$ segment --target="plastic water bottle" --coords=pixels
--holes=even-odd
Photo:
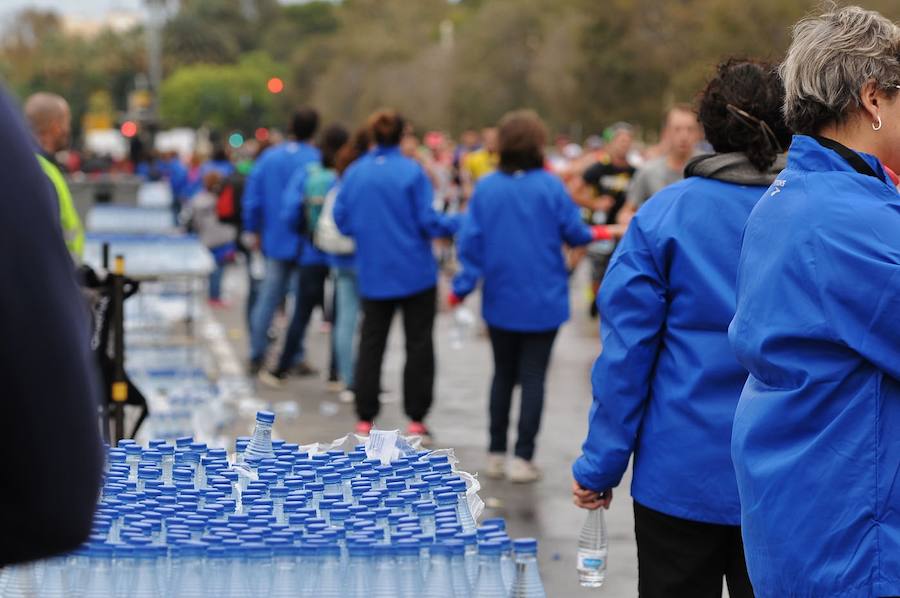
[[[318,578],[314,595],[318,598],[345,598],[342,590],[343,582],[340,548],[336,545],[323,545],[318,550],[319,555],[317,558],[320,564],[318,568]]]
[[[476,524],[469,507],[466,483],[460,479],[449,483],[448,486],[456,493],[458,498],[457,507],[459,522],[462,526],[464,532],[474,532],[476,529]]]
[[[3,598],[29,598],[40,595],[39,590],[38,572],[36,563],[25,563],[9,567],[6,576],[5,585],[3,593]]]
[[[601,587],[605,581],[607,566],[608,539],[604,513],[602,509],[589,510],[584,526],[579,536],[577,558],[577,570],[581,587],[596,588]]]
[[[508,594],[503,581],[500,566],[500,558],[503,546],[497,542],[486,542],[478,546],[478,573],[472,594],[473,598],[506,598]]]
[[[516,567],[512,550],[512,541],[505,535],[497,539],[501,545],[501,572],[507,592],[511,591],[516,575]]]
[[[419,598],[423,593],[418,541],[409,540],[397,544],[395,549],[396,555],[398,586],[398,597],[403,598]]]
[[[43,573],[41,577],[41,589],[40,596],[43,598],[64,598],[69,595],[70,586],[67,579],[67,575],[68,557],[62,556],[49,559],[43,563]],[[0,596],[4,595],[0,590]]]
[[[512,589],[510,593],[510,598],[547,598],[539,572],[537,558],[537,540],[529,538],[514,540],[516,574]]]
[[[225,596],[228,598],[240,598],[249,594],[249,587],[247,574],[246,555],[244,548],[239,545],[228,545],[227,554],[229,558],[229,574]]]
[[[368,591],[371,586],[373,572],[372,561],[374,550],[370,544],[353,543],[348,548],[349,556],[346,574],[346,598],[367,598]]]
[[[207,596],[226,596],[226,586],[228,579],[230,562],[228,558],[228,554],[225,547],[220,545],[212,545],[207,550],[207,561],[205,573],[207,585]]]
[[[137,598],[154,598],[161,595],[159,584],[156,559],[157,554],[155,548],[148,546],[140,546],[133,549],[132,555],[135,561],[133,582],[130,586],[130,590],[127,595]]]
[[[432,546],[430,550],[431,560],[431,565],[427,580],[423,594],[424,598],[456,598],[452,581],[451,568],[451,555],[452,549],[448,544],[438,543]]]
[[[473,587],[477,579],[478,565],[478,557],[477,534],[474,532],[465,532],[456,536],[457,539],[463,541],[465,548],[465,567],[470,587]]]
[[[395,559],[396,551],[392,545],[386,544],[380,544],[375,547],[374,580],[374,588],[370,595],[371,598],[396,598],[399,593],[397,582],[397,572]]]
[[[465,342],[469,337],[476,322],[474,314],[467,308],[463,306],[458,306],[453,311],[453,320],[450,331],[450,337],[451,347],[456,350],[461,350],[464,346]]]
[[[103,544],[91,545],[87,550],[88,565],[87,578],[84,587],[83,598],[110,598],[117,595],[113,575],[113,569],[112,565],[114,550],[111,545]],[[125,575],[125,571],[120,570],[120,574]]]
[[[161,453],[162,457],[161,459],[162,467],[162,479],[164,484],[173,484],[172,472],[174,464],[174,446],[166,444],[159,446],[157,450]]]
[[[199,542],[188,542],[179,545],[173,561],[178,564],[173,569],[173,578],[172,586],[177,589],[172,594],[181,598],[205,598],[207,589],[205,579],[205,559],[207,544]]]
[[[299,594],[297,570],[298,566],[298,547],[287,544],[276,546],[273,550],[273,576],[270,596],[274,598],[293,598]]]
[[[275,418],[275,414],[268,411],[259,411],[256,416],[256,425],[251,439],[248,445],[244,455],[246,461],[251,462],[269,458],[275,458],[272,443],[272,428]]]
[[[255,250],[250,253],[249,271],[250,277],[257,281],[261,281],[265,276],[265,272],[266,268],[265,259],[261,251]]]
[[[471,595],[471,586],[467,575],[465,561],[465,547],[462,541],[456,540],[452,540],[446,543],[451,549],[451,555],[450,559],[451,565],[451,575],[454,592],[457,598],[469,598]]]

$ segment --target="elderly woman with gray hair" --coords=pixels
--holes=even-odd
[[[728,334],[737,358],[750,373],[736,412],[732,438],[732,452],[741,503],[744,546],[751,581],[759,597],[875,597],[900,595],[900,197],[888,170],[900,170],[900,28],[877,13],[850,6],[798,22],[791,47],[781,68],[786,94],[784,110],[787,124],[797,133],[789,150],[787,166],[754,209],[745,230],[738,275],[737,309]]]

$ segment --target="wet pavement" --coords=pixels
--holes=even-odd
[[[606,584],[599,591],[579,588],[575,566],[576,542],[585,514],[570,502],[570,465],[580,452],[590,401],[590,368],[600,348],[595,322],[588,319],[583,277],[579,276],[573,287],[573,319],[563,327],[556,341],[548,381],[544,415],[535,461],[544,472],[543,479],[535,484],[521,485],[479,477],[483,488],[479,494],[488,506],[481,518],[503,516],[507,521],[511,537],[533,536],[538,539],[542,574],[548,597],[608,596],[618,598],[637,597],[637,566],[631,500],[627,493],[630,471],[606,516],[610,534],[609,565]],[[435,437],[435,448],[454,447],[462,469],[474,473],[485,469],[487,438],[487,398],[492,370],[490,344],[485,334],[474,331],[459,349],[451,346],[449,331],[452,323],[450,312],[442,311],[438,316],[435,333],[437,368],[434,407],[427,421]],[[329,337],[318,313],[306,334],[307,360],[323,374],[304,378],[292,377],[283,389],[274,390],[257,383],[257,397],[274,405],[294,400],[299,408],[296,418],[279,418],[274,434],[294,443],[326,442],[351,432],[356,420],[352,404],[339,403],[337,394],[325,388]],[[385,359],[382,384],[387,392],[377,426],[385,429],[404,428],[401,385],[404,358],[402,324],[395,320]],[[243,322],[243,271],[235,266],[226,278],[226,293],[233,306],[216,312],[242,360],[246,356],[247,340]],[[477,296],[465,302],[472,311],[477,309]],[[517,406],[514,402],[511,443],[514,437]],[[234,429],[234,435],[249,433],[247,429]]]

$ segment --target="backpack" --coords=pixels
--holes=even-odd
[[[318,164],[313,164],[308,167],[304,189],[303,206],[301,220],[301,233],[310,239],[314,239],[325,202],[325,198],[329,191],[333,187],[337,177],[333,170],[324,168]]]
[[[225,179],[216,201],[216,213],[220,222],[227,224],[240,225],[241,221],[241,198],[244,186],[244,176],[236,173],[234,173]]]
[[[313,240],[316,247],[326,253],[333,255],[350,255],[355,253],[355,243],[353,239],[342,234],[337,227],[333,217],[333,211],[339,187],[335,184],[326,195],[324,204],[318,220],[316,232]]]

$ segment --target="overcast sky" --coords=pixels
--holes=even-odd
[[[24,8],[51,8],[65,14],[76,15],[82,17],[91,17],[100,16],[112,10],[131,10],[140,9],[142,5],[142,0],[0,0],[0,15],[5,17]]]
[[[62,13],[84,17],[102,17],[105,13],[115,10],[131,10],[140,9],[143,4],[143,0],[0,0],[0,17],[7,17],[21,9],[30,7],[51,8]],[[284,4],[301,3],[305,0],[280,0]]]

